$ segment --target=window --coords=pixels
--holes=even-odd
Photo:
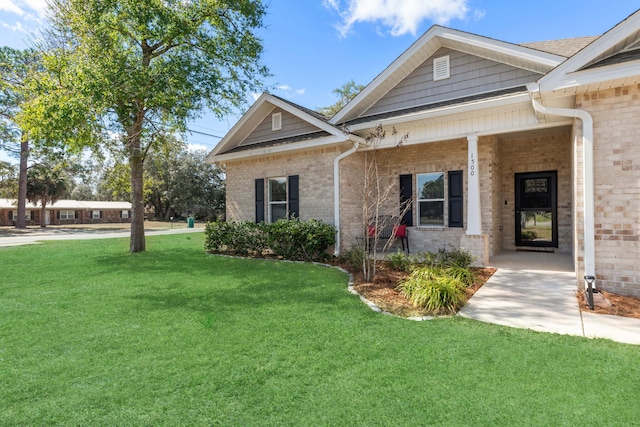
[[[268,178],[266,186],[264,178],[255,179],[255,195],[256,223],[264,221],[274,222],[279,219],[291,217],[299,218],[300,211],[299,192],[299,175],[291,175],[287,177]],[[265,186],[267,191],[268,212],[265,207]],[[265,219],[265,212],[268,216]]]
[[[60,212],[59,219],[63,220],[70,219],[75,219],[75,211],[73,210],[60,210]]]
[[[92,213],[92,219],[99,219],[101,218],[100,211],[98,210],[93,210]]]
[[[436,81],[450,78],[450,62],[449,55],[433,59],[433,80]]]
[[[129,217],[129,211],[127,210],[122,210],[121,213],[121,218],[124,219],[128,219]]]
[[[282,130],[282,114],[283,113],[280,112],[272,114],[272,131]]]
[[[418,225],[423,226],[444,227],[444,206],[445,202],[444,183],[444,172],[434,173],[418,174],[417,179]]]
[[[279,177],[277,178],[270,178],[268,181],[269,189],[268,187],[269,205],[269,222],[275,222],[279,219],[287,218],[287,177]]]
[[[25,219],[28,221],[32,219],[32,211],[30,210],[26,210],[25,213]],[[18,211],[14,209],[12,217],[8,218],[11,220],[18,217]]]

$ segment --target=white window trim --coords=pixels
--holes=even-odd
[[[450,78],[450,59],[449,54],[441,57],[435,58],[433,60],[433,81],[437,81],[446,79]]]
[[[416,201],[416,227],[419,229],[432,229],[441,230],[446,228],[447,220],[447,214],[446,210],[447,204],[446,173],[443,171],[436,171],[432,172],[415,173],[416,191],[415,199]],[[443,194],[444,198],[428,199],[423,199],[419,198],[420,191],[418,183],[418,177],[421,175],[429,175],[432,174],[442,174],[444,182]],[[424,225],[420,224],[420,217],[421,219],[420,210],[420,202],[442,202],[443,206],[443,220],[442,225]]]
[[[282,112],[272,113],[272,131],[277,131],[282,129]]]
[[[25,210],[25,220],[30,221],[32,218],[31,210]],[[18,212],[19,211],[15,210],[13,212],[13,218],[15,221],[18,217]]]
[[[129,211],[127,210],[122,210],[121,213],[121,218],[124,219],[129,219]]]
[[[60,210],[60,220],[68,220],[75,219],[75,211],[73,210]],[[69,213],[71,213],[71,218],[69,218]],[[64,218],[63,216],[64,214]]]
[[[92,210],[92,213],[91,218],[95,220],[96,219],[100,219],[100,211],[98,210]],[[97,217],[96,215],[97,212]]]
[[[277,177],[273,177],[267,178],[267,189],[268,195],[267,199],[268,203],[268,222],[272,224],[272,205],[285,205],[285,211],[288,212],[289,208],[289,189],[288,180],[286,176],[279,176]],[[271,199],[272,194],[271,193],[271,181],[276,179],[284,179],[286,192],[285,201],[277,201],[273,202]]]

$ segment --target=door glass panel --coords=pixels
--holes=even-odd
[[[549,178],[537,178],[533,179],[523,179],[523,187],[521,202],[521,209],[550,209],[552,205]]]
[[[553,240],[553,212],[550,210],[543,210],[539,211],[520,211],[520,236],[522,242],[551,243]]]

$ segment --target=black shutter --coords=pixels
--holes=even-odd
[[[413,194],[412,185],[413,179],[411,174],[404,175],[400,175],[399,179],[400,187],[400,208],[402,212],[409,205],[402,218],[401,224],[409,226],[413,226],[413,206],[412,202]]]
[[[463,227],[463,171],[460,170],[456,171],[448,171],[448,227],[456,227],[460,228]]]
[[[288,212],[289,218],[299,218],[299,175],[293,175],[288,177],[288,196],[289,210]]]
[[[59,221],[60,217],[60,210],[56,210],[56,219],[58,219]]]
[[[10,210],[8,213],[8,220],[11,221],[14,219],[13,216],[13,211]]]
[[[259,223],[265,220],[264,203],[264,179],[255,179],[255,203],[256,219],[256,223]]]

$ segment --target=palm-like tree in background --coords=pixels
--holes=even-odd
[[[51,168],[44,165],[36,165],[29,170],[27,178],[27,199],[36,206],[39,201],[41,205],[40,223],[41,227],[46,227],[46,208],[47,204],[52,204],[65,196],[67,185],[67,181],[60,168]]]

